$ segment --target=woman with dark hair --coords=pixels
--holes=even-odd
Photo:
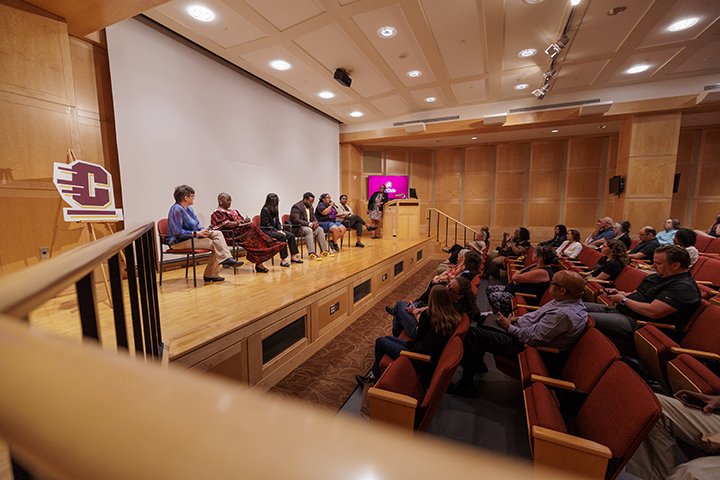
[[[613,238],[620,241],[625,245],[626,250],[629,250],[631,243],[630,233],[631,223],[627,220],[620,223],[621,224],[616,224],[615,228],[616,236]]]
[[[567,258],[573,259],[577,258],[582,250],[581,238],[579,230],[571,229],[568,233],[566,237],[567,238],[556,250],[556,254],[559,256],[563,256]]]
[[[555,249],[561,245],[567,238],[567,228],[564,224],[559,224],[555,226],[554,232],[554,236],[552,239],[542,242],[537,245],[541,246],[548,246]]]
[[[304,263],[299,257],[299,253],[295,237],[291,232],[285,232],[279,218],[279,197],[274,193],[269,193],[266,197],[265,203],[261,210],[260,219],[260,226],[261,230],[271,237],[282,242],[286,242],[287,247],[280,250],[281,261],[280,265],[284,267],[290,267],[291,263],[287,261],[289,246],[292,263]]]
[[[595,268],[587,279],[589,281],[595,280],[612,281],[618,276],[625,266],[629,264],[630,260],[628,256],[627,251],[623,243],[617,239],[613,239],[600,244],[600,251],[602,255]]]
[[[376,227],[371,238],[380,238],[382,235],[382,229],[383,207],[389,200],[388,195],[385,191],[385,185],[381,184],[376,192],[375,192],[369,197],[367,210],[372,226]]]
[[[684,228],[679,228],[673,240],[674,244],[687,250],[691,258],[690,266],[694,265],[697,261],[699,257],[699,252],[695,246],[697,237],[697,234],[692,229]]]
[[[527,300],[533,304],[537,305],[553,279],[554,272],[551,266],[557,262],[555,250],[547,246],[539,246],[534,250],[533,257],[534,263],[514,275],[512,281],[507,285],[494,285],[488,286],[486,292],[488,300],[494,313],[500,312],[507,317],[512,311],[512,299],[517,292],[536,296]]]
[[[338,244],[338,240],[342,239],[346,231],[346,227],[342,223],[337,217],[337,209],[329,193],[323,193],[320,197],[318,204],[316,208],[315,214],[320,226],[326,234],[330,234],[329,246],[339,253],[340,249]]]
[[[452,294],[446,287],[438,285],[432,288],[429,297],[428,307],[419,314],[415,338],[408,341],[392,336],[378,337],[375,343],[375,360],[371,372],[364,376],[356,375],[356,379],[359,384],[374,383],[381,375],[379,364],[384,355],[389,355],[394,359],[399,357],[401,351],[405,350],[431,356],[431,362],[417,366],[423,385],[428,386],[439,357],[460,321],[461,316],[454,307]]]
[[[503,233],[503,239],[501,244],[495,252],[490,252],[487,257],[486,266],[485,270],[487,277],[495,276],[499,275],[500,271],[505,269],[504,262],[506,256],[517,256],[525,254],[531,246],[530,241],[530,233],[528,229],[524,227],[518,227],[511,238],[508,233]]]
[[[718,213],[715,222],[709,228],[706,233],[709,235],[717,238],[720,237],[720,213]]]

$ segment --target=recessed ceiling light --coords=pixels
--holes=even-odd
[[[607,125],[601,125],[597,127],[600,129],[606,129],[607,127]]]
[[[517,83],[513,88],[513,89],[518,91],[526,89],[529,87],[529,84],[525,83]]]
[[[407,76],[413,78],[417,78],[421,76],[422,76],[422,72],[418,70],[411,70],[406,73]]]
[[[186,10],[189,15],[198,21],[207,22],[213,21],[216,17],[216,15],[213,11],[208,8],[204,6],[195,4],[188,6]]]
[[[359,111],[353,111],[348,114],[352,117],[357,118],[361,117],[364,115],[363,112]]]
[[[520,58],[526,58],[534,56],[537,52],[537,50],[532,48],[527,48],[529,49],[524,49],[518,52],[517,56]]]
[[[391,38],[395,36],[397,32],[396,28],[391,26],[383,26],[377,30],[377,34],[382,38]]]
[[[695,17],[690,17],[688,18],[682,19],[671,24],[667,29],[668,31],[673,32],[681,31],[690,28],[698,23],[699,18]]]
[[[581,2],[581,0],[570,0],[570,2],[572,6],[576,6],[580,4]]]
[[[329,91],[322,91],[318,93],[318,96],[324,99],[329,99],[334,98],[335,94]]]
[[[525,3],[530,4],[536,4],[541,3],[545,0],[524,0]]]
[[[478,137],[474,136],[470,138],[472,139],[470,140],[477,140]]]
[[[433,96],[429,96],[431,97],[427,97],[423,100],[427,103],[433,103],[437,101],[437,98]]]
[[[625,11],[627,7],[623,6],[617,6],[607,11],[606,14],[609,16],[615,16]]]
[[[627,69],[625,73],[630,74],[635,74],[647,71],[650,67],[650,65],[644,64],[638,64]]]
[[[559,133],[559,129],[553,129],[552,128],[551,133]]]
[[[279,59],[277,59],[270,62],[270,66],[274,69],[281,71],[285,71],[290,69],[292,66],[289,62]]]

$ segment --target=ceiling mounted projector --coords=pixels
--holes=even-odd
[[[351,86],[352,80],[346,70],[342,68],[337,68],[334,74],[334,79],[344,86],[349,87]]]

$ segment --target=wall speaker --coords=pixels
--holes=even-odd
[[[415,123],[413,124],[409,124],[404,127],[405,130],[407,134],[423,133],[427,130],[426,129],[425,123]]]

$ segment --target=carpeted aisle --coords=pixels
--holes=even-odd
[[[336,411],[340,409],[356,387],[354,375],[368,371],[372,365],[374,342],[377,337],[390,334],[391,318],[383,308],[387,305],[393,305],[397,301],[404,299],[414,299],[422,293],[439,262],[431,260],[424,266],[379,302],[332,341],[271,389],[272,393],[294,398]]]

